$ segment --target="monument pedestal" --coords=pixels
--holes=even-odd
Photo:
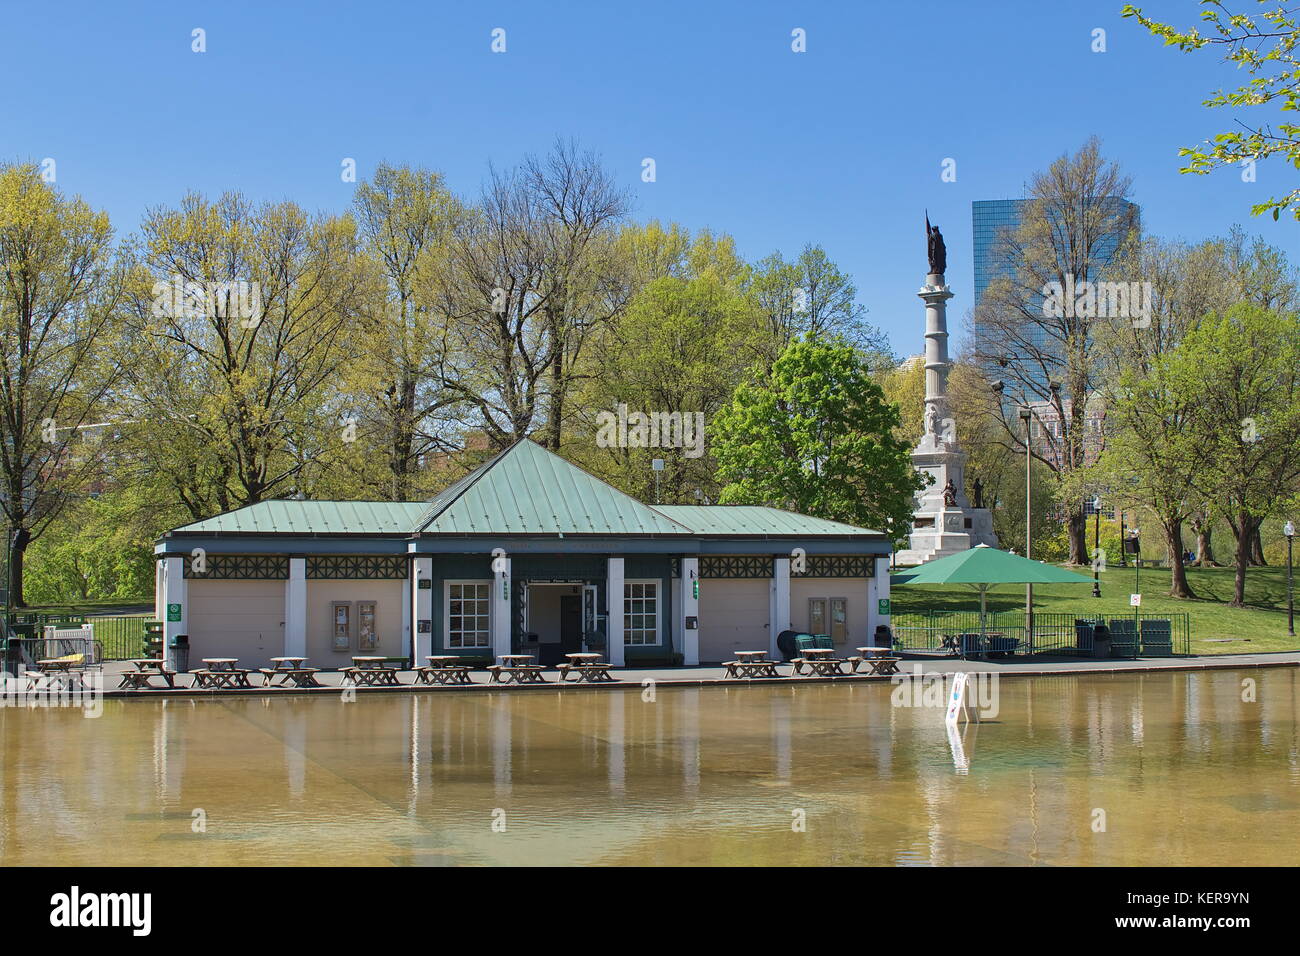
[[[964,551],[981,544],[997,547],[998,543],[993,528],[991,513],[988,509],[971,507],[964,490],[964,467],[966,456],[959,449],[933,434],[925,434],[911,456],[917,470],[932,477],[934,481],[922,493],[914,512],[908,548],[896,553],[896,564],[913,565]],[[951,494],[944,494],[951,482]]]

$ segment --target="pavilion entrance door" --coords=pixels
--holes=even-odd
[[[560,622],[561,654],[582,652],[583,618],[583,600],[581,595],[563,595],[560,600]]]

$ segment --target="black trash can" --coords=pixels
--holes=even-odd
[[[803,633],[792,630],[781,631],[777,638],[777,647],[783,657],[784,661],[788,662],[794,658],[797,654],[797,647],[795,639]]]
[[[883,624],[879,624],[875,629],[872,646],[879,647],[894,648],[894,641],[892,631],[889,625]]]
[[[1092,657],[1097,658],[1109,658],[1111,650],[1111,638],[1109,627],[1103,623],[1097,623],[1093,629],[1093,640]]]
[[[173,636],[169,642],[174,661],[174,669],[178,672],[188,672],[188,666],[189,644],[187,635],[179,634]]]

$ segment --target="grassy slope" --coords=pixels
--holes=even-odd
[[[1213,654],[1300,649],[1300,638],[1287,635],[1286,568],[1249,568],[1247,579],[1245,608],[1227,607],[1233,591],[1233,569],[1188,569],[1188,580],[1199,600],[1178,600],[1168,597],[1170,575],[1167,570],[1142,569],[1143,613],[1187,612],[1191,625],[1192,653]],[[1101,575],[1102,598],[1092,598],[1089,585],[1038,585],[1034,591],[1034,606],[1039,611],[1121,617],[1132,612],[1128,597],[1134,589],[1134,569],[1111,567]],[[932,608],[943,610],[978,610],[978,594],[968,587],[943,588],[902,586],[890,590],[896,614]],[[1011,611],[1024,608],[1024,585],[1004,585],[989,589],[988,611]],[[1210,638],[1234,638],[1228,644],[1205,640]]]

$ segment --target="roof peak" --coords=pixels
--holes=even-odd
[[[605,482],[527,437],[521,438],[437,495],[412,529],[414,533],[501,534],[688,534],[690,529]]]

